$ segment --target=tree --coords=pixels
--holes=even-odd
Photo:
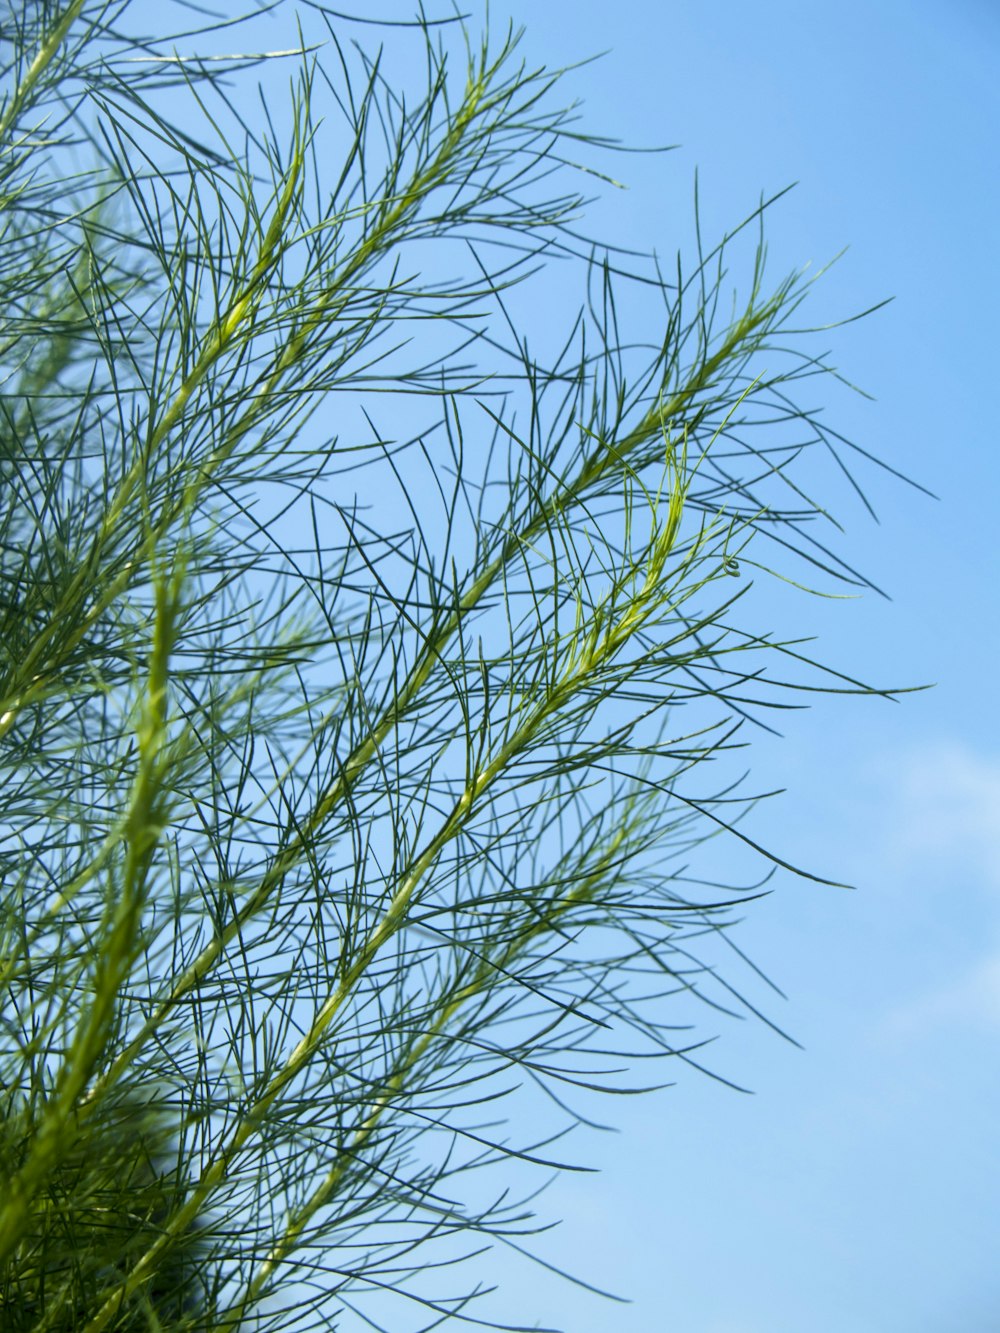
[[[519,64],[515,35],[497,42],[427,18],[393,36],[420,49],[426,84],[417,98],[387,71],[389,54],[352,44],[353,20],[312,2],[321,41],[267,56],[206,56],[215,27],[148,38],[127,2],[23,0],[5,26],[2,112],[2,430],[0,744],[3,768],[0,1323],[4,1329],[302,1328],[344,1310],[344,1328],[375,1317],[364,1293],[388,1293],[393,1330],[478,1317],[475,1283],[443,1297],[427,1275],[494,1240],[519,1248],[537,1224],[527,1201],[478,1194],[474,1169],[554,1163],[554,1141],[582,1117],[580,1090],[622,1087],[606,1056],[698,1061],[670,1027],[672,996],[749,1005],[696,954],[695,938],[727,939],[732,909],[762,891],[698,887],[685,860],[706,836],[734,834],[753,803],[726,780],[713,798],[687,784],[740,744],[746,727],[810,689],[874,692],[749,625],[751,573],[864,584],[821,534],[828,510],[810,497],[815,447],[847,475],[853,448],[794,399],[799,382],[834,373],[793,321],[811,285],[797,274],[767,290],[760,239],[743,297],[727,317],[729,257],[764,211],[672,273],[578,233],[579,179],[608,145],[580,133],[557,76]],[[544,264],[559,260],[580,274],[582,301],[553,350],[532,350],[518,304],[548,291]],[[559,1118],[536,1143],[503,1135],[517,1084],[535,1085]],[[655,343],[618,332],[617,298],[635,284],[660,303]],[[288,104],[253,111],[246,79],[267,59],[296,70]]]

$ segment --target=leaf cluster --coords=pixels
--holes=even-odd
[[[308,4],[293,52],[209,55],[235,21],[151,37],[135,27],[144,7],[102,0],[8,5],[0,109],[0,1089],[0,1328],[13,1331],[415,1326],[489,1319],[477,1285],[442,1296],[436,1269],[497,1243],[520,1250],[535,1229],[531,1171],[564,1165],[555,1143],[587,1114],[591,1090],[631,1090],[623,1071],[646,1059],[702,1063],[684,1004],[758,1012],[711,959],[749,891],[698,885],[686,868],[692,848],[739,823],[754,802],[726,775],[709,795],[687,778],[725,767],[747,730],[816,689],[874,692],[748,623],[753,574],[865,587],[831,542],[837,526],[810,490],[860,456],[796,397],[832,369],[795,322],[810,283],[800,274],[767,288],[762,238],[753,245],[745,294],[730,307],[729,261],[765,212],[675,270],[588,240],[577,228],[601,142],[581,134],[558,75],[524,66],[512,32],[497,43],[424,18],[397,36],[424,73],[415,95],[341,13]],[[550,350],[532,351],[519,310],[554,268],[579,277],[581,301]],[[619,332],[620,294],[638,287],[657,310],[652,341]],[[246,80],[271,65],[294,69],[287,98],[253,101]],[[515,1111],[543,1128],[535,1142],[503,1128]],[[289,11],[274,0],[246,25]]]

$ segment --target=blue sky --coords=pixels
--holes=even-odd
[[[692,240],[692,181],[698,167],[704,234],[716,237],[785,185],[799,183],[768,215],[771,277],[808,263],[819,268],[848,246],[809,308],[831,322],[893,296],[885,310],[829,336],[842,372],[876,398],[837,394],[835,422],[846,434],[938,494],[935,501],[886,477],[868,476],[880,524],[847,505],[848,553],[893,599],[774,601],[774,612],[793,632],[818,635],[821,659],[883,686],[936,684],[899,702],[818,697],[810,711],[791,715],[783,740],[760,739],[751,761],[755,787],[789,789],[754,813],[752,835],[792,861],[858,886],[853,894],[785,877],[749,914],[738,941],[788,995],[768,1010],[806,1049],[797,1051],[760,1024],[721,1025],[713,1067],[755,1091],[745,1097],[688,1071],[671,1090],[604,1109],[622,1132],[578,1138],[574,1154],[603,1172],[559,1180],[539,1208],[564,1223],[538,1244],[545,1257],[633,1300],[611,1306],[533,1268],[497,1266],[511,1287],[494,1309],[574,1333],[990,1333],[1000,1328],[1000,1060],[1000,728],[991,687],[999,651],[997,509],[1000,475],[991,383],[995,383],[1000,276],[997,247],[1000,8],[990,0],[843,2],[648,0],[503,0],[490,6],[492,27],[525,24],[528,61],[558,67],[606,50],[604,59],[570,76],[569,87],[584,99],[582,128],[638,146],[680,144],[668,155],[620,157],[611,167],[629,189],[605,192],[587,217],[591,233],[669,257]],[[713,848],[705,868],[741,878],[746,860]],[[413,4],[385,2],[371,12],[407,17]]]
[[[748,1098],[691,1075],[663,1094],[614,1104],[620,1135],[593,1137],[582,1155],[604,1172],[555,1185],[545,1207],[565,1222],[546,1242],[545,1255],[632,1298],[631,1306],[610,1306],[538,1278],[530,1315],[580,1333],[993,1333],[1000,1325],[1000,1139],[1000,729],[992,686],[998,654],[998,448],[991,384],[995,384],[1000,273],[997,245],[1000,8],[985,1],[857,3],[550,3],[492,6],[527,26],[527,51],[552,65],[609,50],[578,79],[588,128],[637,144],[679,143],[671,155],[622,159],[628,193],[613,192],[590,213],[595,232],[670,255],[689,233],[691,182],[697,165],[706,234],[723,231],[766,194],[799,183],[772,212],[767,230],[773,274],[850,250],[824,280],[817,302],[834,319],[894,296],[889,308],[830,337],[839,367],[878,400],[837,400],[838,422],[850,436],[935,491],[940,500],[876,480],[877,527],[857,507],[848,517],[850,552],[893,599],[797,605],[798,624],[819,635],[823,659],[883,684],[937,684],[898,703],[826,698],[791,719],[782,742],[758,745],[752,768],[758,787],[787,786],[788,794],[754,812],[754,833],[791,858],[859,886],[853,895],[789,880],[750,914],[739,940],[790,997],[770,1010],[806,1048],[799,1052],[760,1027],[729,1025],[713,1053],[716,1068],[755,1089]]]

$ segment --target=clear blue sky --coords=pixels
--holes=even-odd
[[[747,1098],[689,1074],[662,1095],[614,1104],[621,1135],[590,1139],[583,1155],[604,1172],[555,1185],[545,1207],[565,1220],[544,1253],[634,1299],[615,1307],[540,1280],[531,1316],[587,1333],[994,1333],[1000,1326],[1000,730],[994,687],[1000,625],[997,513],[1000,489],[996,416],[1000,137],[1000,6],[988,0],[820,3],[719,0],[509,3],[491,9],[527,25],[527,51],[553,65],[607,49],[610,54],[579,77],[587,127],[637,144],[680,143],[667,157],[628,157],[616,166],[631,186],[593,210],[595,231],[670,255],[689,232],[691,180],[697,165],[706,233],[715,234],[749,211],[761,193],[800,183],[772,213],[768,232],[774,273],[850,250],[825,280],[819,303],[832,319],[893,295],[889,308],[831,337],[841,369],[878,399],[838,401],[838,421],[850,435],[939,494],[937,503],[895,484],[875,485],[880,527],[850,512],[850,551],[894,600],[797,606],[829,661],[884,684],[938,682],[897,705],[865,700],[823,700],[788,724],[783,742],[759,746],[753,771],[760,788],[788,786],[789,794],[755,813],[754,832],[791,858],[858,885],[854,895],[787,880],[750,915],[739,940],[790,996],[770,1011],[805,1045],[803,1053],[749,1024],[728,1026],[713,1053],[716,1067],[756,1090]]]
[[[788,787],[788,794],[755,812],[753,834],[791,860],[859,886],[854,894],[787,879],[750,912],[739,942],[789,995],[769,1010],[806,1048],[799,1052],[759,1025],[722,1023],[713,1066],[755,1092],[745,1097],[688,1072],[666,1092],[606,1108],[623,1132],[577,1139],[574,1154],[603,1172],[557,1182],[539,1208],[564,1224],[538,1243],[547,1258],[631,1298],[630,1306],[609,1305],[530,1268],[498,1266],[512,1284],[498,1310],[574,1333],[989,1333],[1000,1331],[1000,733],[993,686],[999,649],[997,516],[1000,487],[996,417],[1000,136],[1000,4],[993,0],[788,1],[495,0],[491,24],[525,24],[528,59],[556,67],[608,50],[569,84],[585,101],[582,127],[635,145],[680,144],[670,155],[621,157],[613,165],[630,189],[607,192],[588,217],[590,232],[669,257],[691,237],[692,180],[698,166],[704,231],[714,237],[752,210],[761,195],[800,182],[770,215],[771,275],[848,252],[825,279],[812,312],[833,321],[892,296],[893,305],[829,338],[843,373],[877,398],[837,397],[837,426],[939,495],[938,502],[881,478],[871,486],[881,525],[848,506],[851,557],[893,597],[844,603],[796,600],[792,630],[819,635],[822,659],[882,685],[938,684],[901,702],[819,698],[810,712],[792,715],[784,740],[759,744],[752,765],[757,788]],[[371,14],[410,16],[412,0],[371,1]]]

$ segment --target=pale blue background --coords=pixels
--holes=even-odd
[[[670,1091],[605,1107],[623,1133],[577,1138],[572,1151],[604,1174],[561,1180],[539,1206],[564,1224],[537,1243],[544,1256],[633,1299],[612,1306],[525,1265],[482,1265],[510,1282],[492,1311],[579,1333],[995,1333],[1000,1327],[1000,738],[994,684],[1000,651],[998,605],[997,256],[1000,3],[978,0],[849,3],[507,0],[491,5],[492,27],[525,22],[528,62],[559,66],[609,48],[605,59],[571,76],[568,87],[586,100],[581,127],[638,145],[680,143],[678,152],[609,161],[629,191],[608,191],[587,218],[592,233],[666,257],[690,240],[692,176],[699,166],[704,233],[712,239],[755,207],[759,196],[801,182],[769,217],[771,276],[851,250],[826,278],[811,313],[832,321],[894,295],[888,309],[829,338],[844,374],[878,396],[875,402],[839,395],[835,424],[940,495],[938,503],[889,480],[871,479],[880,527],[849,504],[850,554],[895,600],[775,603],[794,632],[819,634],[822,659],[884,685],[939,683],[899,703],[827,698],[789,720],[785,740],[759,742],[752,764],[755,788],[788,787],[790,793],[756,812],[751,832],[790,859],[859,886],[854,894],[782,878],[772,898],[752,909],[739,941],[789,994],[769,1010],[806,1048],[800,1053],[754,1023],[721,1025],[712,1065],[755,1091],[744,1097],[686,1071]],[[374,2],[364,12],[398,18],[413,14],[409,0]],[[469,5],[474,30],[484,7]]]

